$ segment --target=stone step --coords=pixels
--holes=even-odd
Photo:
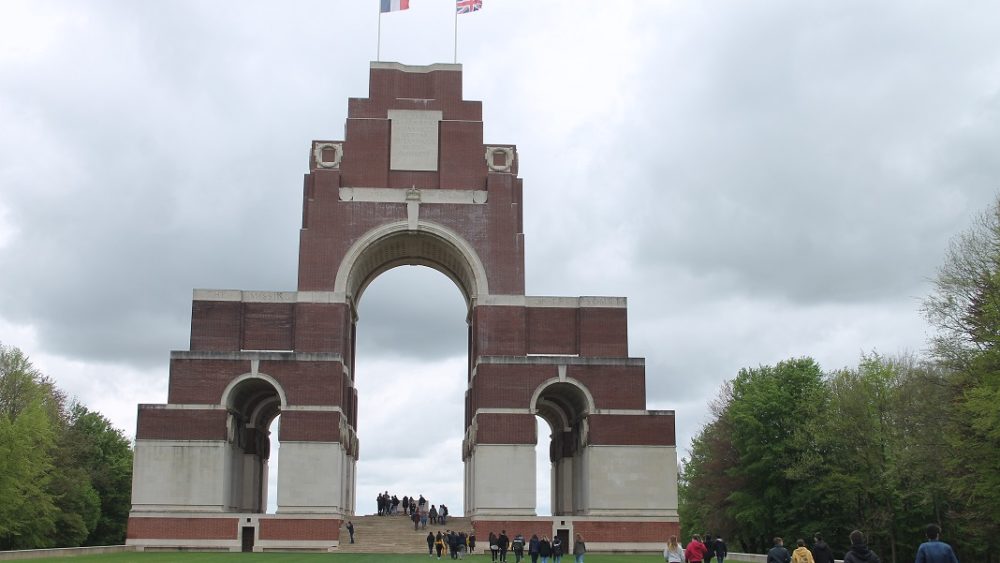
[[[426,537],[428,532],[452,530],[472,531],[471,519],[460,517],[449,517],[447,524],[441,525],[428,523],[427,528],[414,531],[412,521],[405,515],[384,516],[370,515],[351,518],[355,528],[355,544],[350,543],[350,536],[346,529],[346,520],[342,526],[338,551],[345,553],[427,553]],[[477,541],[478,546],[482,545],[482,541]]]

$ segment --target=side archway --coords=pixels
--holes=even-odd
[[[230,476],[230,504],[233,509],[247,512],[260,513],[267,512],[267,489],[270,453],[270,426],[286,404],[285,394],[279,383],[271,377],[264,374],[244,374],[230,382],[222,393],[221,404],[227,411],[227,449],[228,465],[231,469]]]
[[[537,387],[531,398],[530,411],[545,420],[552,430],[549,446],[549,459],[552,465],[550,489],[551,493],[551,507],[553,515],[571,515],[577,512],[581,505],[582,489],[580,480],[582,475],[582,453],[587,442],[588,426],[587,417],[595,410],[593,396],[585,385],[572,378],[554,378],[544,382]]]

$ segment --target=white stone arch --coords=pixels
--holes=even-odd
[[[274,387],[280,400],[280,406],[282,410],[286,408],[288,403],[285,392],[279,382],[272,377],[266,374],[257,372],[259,373],[245,373],[231,380],[222,393],[219,405],[224,408],[228,407],[231,396],[235,388],[241,383],[250,379],[259,379],[265,381]]]
[[[586,404],[585,411],[587,414],[596,412],[594,399],[588,388],[580,381],[570,377],[554,377],[544,381],[538,385],[533,393],[529,403],[529,410],[531,414],[538,415],[538,402],[545,390],[554,385],[562,383],[571,385],[577,388],[585,399]]]
[[[414,230],[408,221],[400,221],[379,226],[362,235],[347,251],[337,270],[333,291],[344,296],[348,301],[356,304],[369,283],[383,272],[400,265],[424,265],[440,271],[456,283],[471,308],[474,299],[489,295],[488,281],[485,268],[475,249],[460,235],[448,227],[428,221],[418,221]]]

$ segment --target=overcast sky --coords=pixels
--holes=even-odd
[[[855,365],[861,352],[921,353],[929,331],[918,310],[949,240],[992,202],[1000,186],[1000,3],[844,0],[836,2],[679,0],[622,2],[486,0],[483,11],[458,17],[458,62],[463,65],[465,98],[483,101],[486,143],[516,143],[524,182],[527,294],[627,296],[631,356],[645,357],[649,408],[676,410],[680,456],[706,419],[707,405],[722,382],[743,368],[811,355],[827,370]],[[369,62],[376,59],[377,0],[270,2],[3,0],[0,4],[0,342],[20,348],[62,388],[133,436],[137,403],[165,403],[169,352],[188,348],[192,288],[295,290],[302,185],[311,139],[342,139],[348,97],[367,97]],[[454,284],[434,270],[405,266],[378,277],[360,302],[358,385],[361,392],[359,512],[372,512],[377,489],[422,494],[462,512],[461,436],[466,344],[464,301]],[[453,3],[448,0],[411,0],[411,10],[382,16],[381,60],[415,64],[453,61]]]

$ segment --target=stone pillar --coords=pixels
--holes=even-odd
[[[536,516],[536,492],[535,453],[534,444],[481,444],[474,447],[470,457],[466,461],[466,477],[471,498],[466,497],[466,515],[474,517],[503,515],[512,516]]]
[[[278,513],[316,513],[339,514],[344,511],[343,483],[345,468],[343,448],[340,443],[316,442],[282,442],[278,476]]]

